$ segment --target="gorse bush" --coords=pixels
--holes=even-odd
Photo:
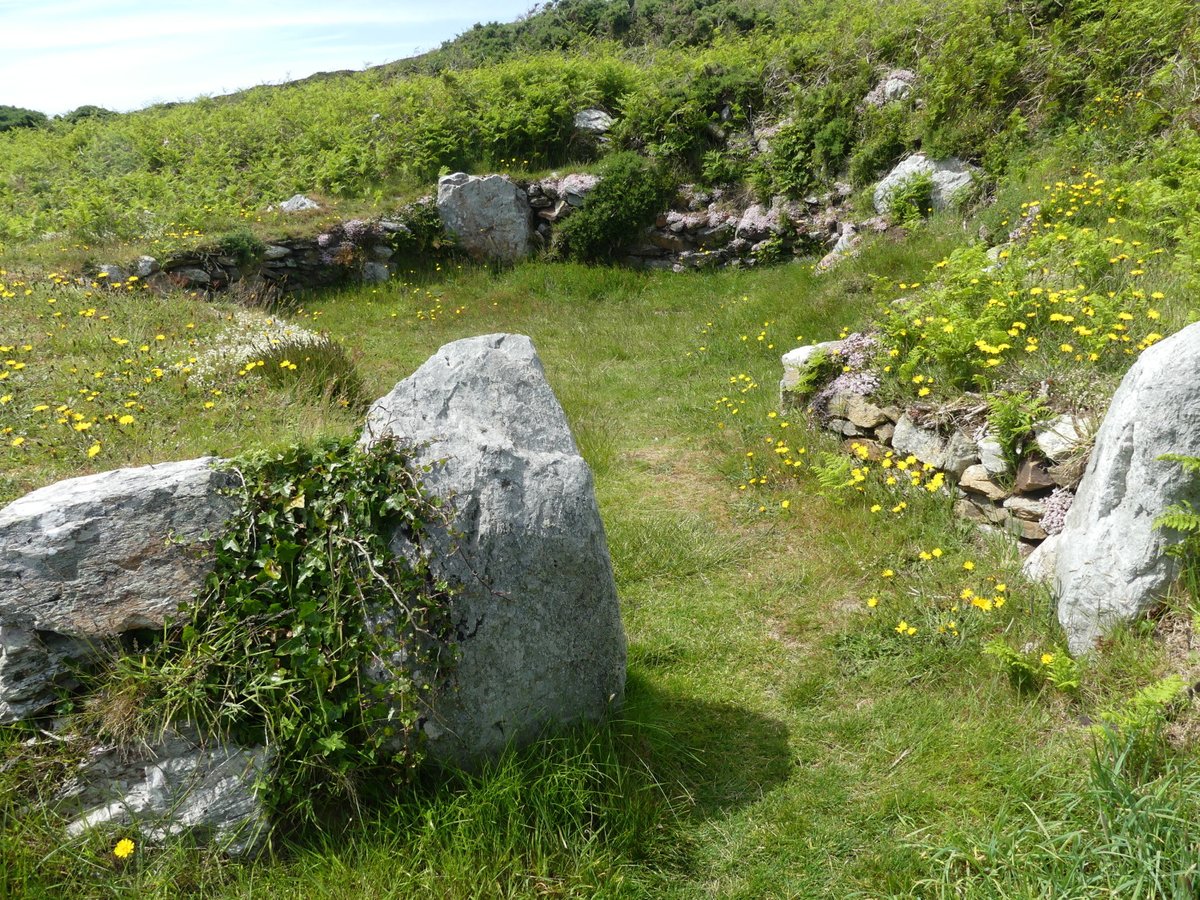
[[[556,236],[558,252],[573,258],[589,261],[608,259],[633,240],[643,227],[651,223],[667,202],[670,190],[660,167],[632,153],[622,153],[608,157],[600,169],[602,180],[588,195],[582,208],[572,214],[560,227]]]

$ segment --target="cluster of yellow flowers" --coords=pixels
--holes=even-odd
[[[1163,338],[1160,308],[1165,293],[1142,286],[1153,258],[1165,251],[1120,233],[1121,215],[1128,202],[1126,189],[1088,171],[1076,180],[1045,184],[1043,197],[1022,203],[1022,238],[987,257],[980,247],[961,251],[935,265],[940,280],[922,292],[885,311],[881,325],[890,349],[885,374],[897,366],[900,379],[916,385],[915,394],[922,398],[936,389],[931,374],[938,366],[947,377],[937,381],[950,392],[981,386],[1015,375],[1035,357],[1048,364],[1072,366],[1098,364],[1140,352]]]
[[[1008,586],[996,576],[980,579],[972,575],[976,567],[973,560],[967,559],[961,562],[961,570],[973,579],[973,583],[958,589],[957,594],[947,593],[927,598],[924,591],[913,584],[902,590],[895,585],[899,579],[895,568],[885,568],[878,575],[896,599],[896,604],[911,609],[913,595],[925,598],[923,607],[909,613],[893,628],[898,634],[908,637],[916,636],[922,629],[909,621],[915,612],[925,618],[930,633],[949,638],[960,637],[961,623],[1002,609],[1010,597]],[[921,564],[936,565],[949,558],[941,547],[918,551],[910,570],[919,576],[923,585],[928,585],[931,579]],[[868,610],[875,610],[887,604],[887,591],[881,589],[866,598],[864,604]]]
[[[1095,130],[1107,131],[1109,127],[1126,111],[1127,107],[1143,99],[1144,95],[1143,91],[1129,92],[1116,91],[1109,95],[1102,94],[1093,98],[1092,112],[1084,127],[1085,132]]]
[[[201,379],[196,371],[204,352],[202,342],[222,320],[221,314],[206,309],[203,321],[185,321],[144,299],[137,277],[108,286],[102,277],[90,281],[53,274],[35,281],[12,276],[0,269],[0,446],[10,458],[39,453],[58,458],[77,453],[90,460],[102,454],[109,440],[133,436],[155,417],[178,416],[180,406],[193,403],[199,413],[213,409],[227,387]],[[239,376],[266,364],[260,360],[244,364]],[[285,368],[293,371],[297,366],[289,360]]]

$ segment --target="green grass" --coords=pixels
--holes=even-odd
[[[298,322],[328,330],[352,359],[366,398],[382,395],[448,340],[499,330],[531,335],[595,476],[629,636],[629,692],[622,718],[604,727],[551,738],[471,775],[432,776],[413,786],[381,786],[363,818],[337,817],[323,830],[281,833],[268,858],[232,865],[201,850],[139,848],[131,865],[117,865],[109,854],[116,834],[65,842],[50,820],[24,808],[35,765],[6,731],[0,765],[0,893],[34,896],[495,897],[788,897],[1029,896],[1043,878],[1096,887],[1094,897],[1152,864],[1143,854],[1111,859],[1073,882],[1059,853],[1063,834],[1080,862],[1117,840],[1096,825],[1110,801],[1092,790],[1112,769],[1088,776],[1093,737],[1080,717],[1156,677],[1168,665],[1154,645],[1131,631],[1086,676],[1083,700],[1016,692],[978,646],[993,634],[1048,645],[1058,637],[1046,596],[1020,582],[1013,554],[951,517],[945,500],[918,490],[903,515],[872,514],[872,493],[819,495],[811,472],[747,488],[747,452],[770,456],[780,354],[802,341],[827,339],[864,321],[904,283],[918,280],[961,239],[957,224],[937,218],[910,241],[878,240],[831,276],[816,277],[804,266],[680,276],[532,262],[503,273],[453,269],[442,280],[359,289],[306,300]],[[58,455],[5,456],[7,496],[57,478],[115,465],[267,445],[355,429],[362,413],[312,390],[321,380],[273,367],[248,377],[225,371],[217,397],[179,376],[156,379],[146,390],[146,432],[125,434],[102,419],[105,452],[94,460],[64,432]],[[33,341],[25,404],[35,388],[64,397],[78,384],[63,360],[108,355],[115,328],[136,342],[163,332],[172,351],[194,355],[214,340],[231,309],[177,298],[160,302],[127,293],[93,295],[112,318],[84,317],[42,342],[45,318],[6,318],[3,342]],[[1187,755],[1127,784],[1153,798],[1144,821],[1131,819],[1124,835],[1161,833],[1197,799],[1194,762]],[[960,637],[936,634],[936,624],[967,578],[977,586],[1008,582],[1008,604],[990,613],[960,610]],[[837,444],[794,418],[788,440],[815,453]],[[1197,839],[1193,826],[1180,824],[1174,849]],[[900,617],[921,626],[914,637],[895,633]],[[75,307],[85,299],[74,287],[55,299]],[[943,554],[931,563],[918,554],[934,546]],[[737,396],[737,416],[719,398]]]

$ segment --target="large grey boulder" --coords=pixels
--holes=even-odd
[[[113,471],[62,481],[28,494],[0,510],[0,626],[34,629],[82,639],[103,638],[140,628],[157,628],[193,595],[211,569],[211,561],[188,546],[219,530],[235,511],[234,501],[221,493],[234,476],[215,467],[217,459],[203,458]]]
[[[1178,559],[1164,553],[1180,536],[1154,526],[1155,519],[1170,505],[1184,501],[1200,504],[1200,491],[1177,464],[1158,459],[1167,452],[1200,457],[1200,326],[1198,322],[1144,351],[1120,383],[1096,437],[1094,450],[1058,541],[1055,574],[1058,614],[1073,654],[1090,650],[1108,627],[1142,614],[1179,575]]]
[[[194,544],[222,527],[234,511],[233,501],[221,492],[234,476],[216,468],[217,459],[201,459],[118,470],[63,481],[33,492],[0,510],[0,724],[30,716],[53,702],[59,679],[68,675],[70,663],[88,659],[102,644],[136,628],[158,628],[199,590],[211,568],[211,560],[195,552]]]
[[[494,334],[449,343],[371,408],[361,440],[367,444],[393,435],[417,445],[417,464],[434,466],[425,477],[426,488],[447,503],[449,528],[433,527],[426,550],[434,575],[462,586],[453,609],[463,635],[452,687],[434,698],[425,727],[431,759],[468,765],[509,745],[531,741],[549,724],[599,718],[623,700],[626,647],[607,544],[588,467],[578,452],[563,412],[550,387],[530,339],[519,335]],[[396,550],[411,552],[399,536]]]
[[[502,175],[479,177],[456,173],[439,178],[437,197],[437,209],[445,229],[456,238],[460,246],[476,259],[487,259],[510,263],[518,261],[529,255],[532,235],[531,212],[528,198],[524,191]]]
[[[924,154],[916,153],[903,160],[876,186],[873,197],[874,207],[879,214],[890,213],[892,195],[897,188],[917,175],[928,175],[933,183],[931,201],[934,209],[939,210],[950,206],[970,188],[979,169],[955,157],[939,160],[930,160]]]
[[[268,831],[268,818],[259,789],[269,774],[271,756],[265,747],[243,748],[219,742],[202,742],[187,727],[171,731],[150,745],[137,748],[102,747],[94,749],[73,782],[60,796],[60,811],[71,815],[67,834],[77,834],[97,826],[137,824],[143,839],[156,843],[188,831],[195,840],[214,844],[233,856],[253,850]]]

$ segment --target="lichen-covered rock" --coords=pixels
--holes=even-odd
[[[478,177],[456,172],[438,179],[437,209],[445,229],[456,238],[460,246],[475,258],[511,263],[525,258],[531,252],[532,220],[528,197],[523,190],[503,176],[497,175]]]
[[[1050,461],[1059,462],[1069,457],[1084,440],[1088,432],[1087,422],[1081,417],[1065,414],[1056,417],[1035,427],[1035,441],[1040,452]]]
[[[910,95],[918,79],[917,73],[904,69],[893,69],[885,74],[872,90],[864,98],[864,105],[875,107],[880,107],[889,103],[905,99]]]
[[[779,385],[782,404],[787,406],[791,401],[790,395],[806,382],[813,368],[820,360],[838,352],[842,345],[842,341],[828,341],[796,348],[781,356],[783,375]]]
[[[600,176],[583,173],[574,173],[564,177],[558,184],[558,194],[570,207],[577,208],[583,205],[588,194],[592,192],[602,180]]]
[[[55,686],[71,684],[71,663],[86,659],[95,652],[95,648],[87,641],[67,637],[50,632],[39,632],[32,628],[0,625],[0,724],[9,724],[36,714],[56,700]]]
[[[60,811],[72,816],[66,830],[73,835],[98,826],[136,824],[143,839],[157,843],[186,831],[197,842],[213,844],[234,856],[252,851],[266,834],[268,818],[258,790],[270,770],[270,754],[264,747],[244,748],[218,742],[202,742],[187,728],[172,731],[148,747],[97,748],[60,798]]]
[[[892,443],[895,450],[902,455],[911,455],[937,469],[943,470],[957,479],[971,466],[979,461],[977,446],[959,430],[954,429],[949,436],[943,436],[938,430],[917,424],[910,415],[905,414],[897,421]]]
[[[955,202],[973,183],[978,168],[955,157],[939,160],[930,160],[924,154],[916,153],[903,160],[876,186],[873,197],[874,207],[881,215],[890,212],[892,194],[898,187],[917,175],[928,175],[932,181],[931,201],[934,209],[943,209]]]
[[[977,442],[981,463],[989,478],[1010,478],[1013,474],[1012,466],[1004,454],[1002,445],[998,439],[988,432],[984,433]]]
[[[596,135],[604,135],[609,131],[614,123],[613,117],[604,111],[596,108],[588,108],[576,113],[573,120],[574,128],[581,133]]]
[[[1119,385],[1095,440],[1095,448],[1058,542],[1055,579],[1059,619],[1065,630],[1072,653],[1089,651],[1107,628],[1140,615],[1177,577],[1179,561],[1164,552],[1180,536],[1154,526],[1154,521],[1168,506],[1184,501],[1200,504],[1200,490],[1178,465],[1159,458],[1168,453],[1200,456],[1200,334],[1198,322],[1143,352]]]
[[[576,449],[564,414],[551,389],[530,339],[519,335],[494,334],[449,343],[371,408],[362,439],[365,444],[393,435],[417,445],[417,463],[434,467],[425,477],[426,489],[446,502],[450,528],[433,526],[426,545],[433,573],[460,586],[453,613],[461,624],[460,657],[453,675],[455,684],[434,699],[425,726],[431,758],[468,765],[513,743],[529,742],[549,724],[599,718],[623,699],[626,647],[607,544],[588,467]]]
[[[296,194],[279,204],[279,211],[286,213],[294,213],[320,209],[320,204],[316,201],[303,194]]]

